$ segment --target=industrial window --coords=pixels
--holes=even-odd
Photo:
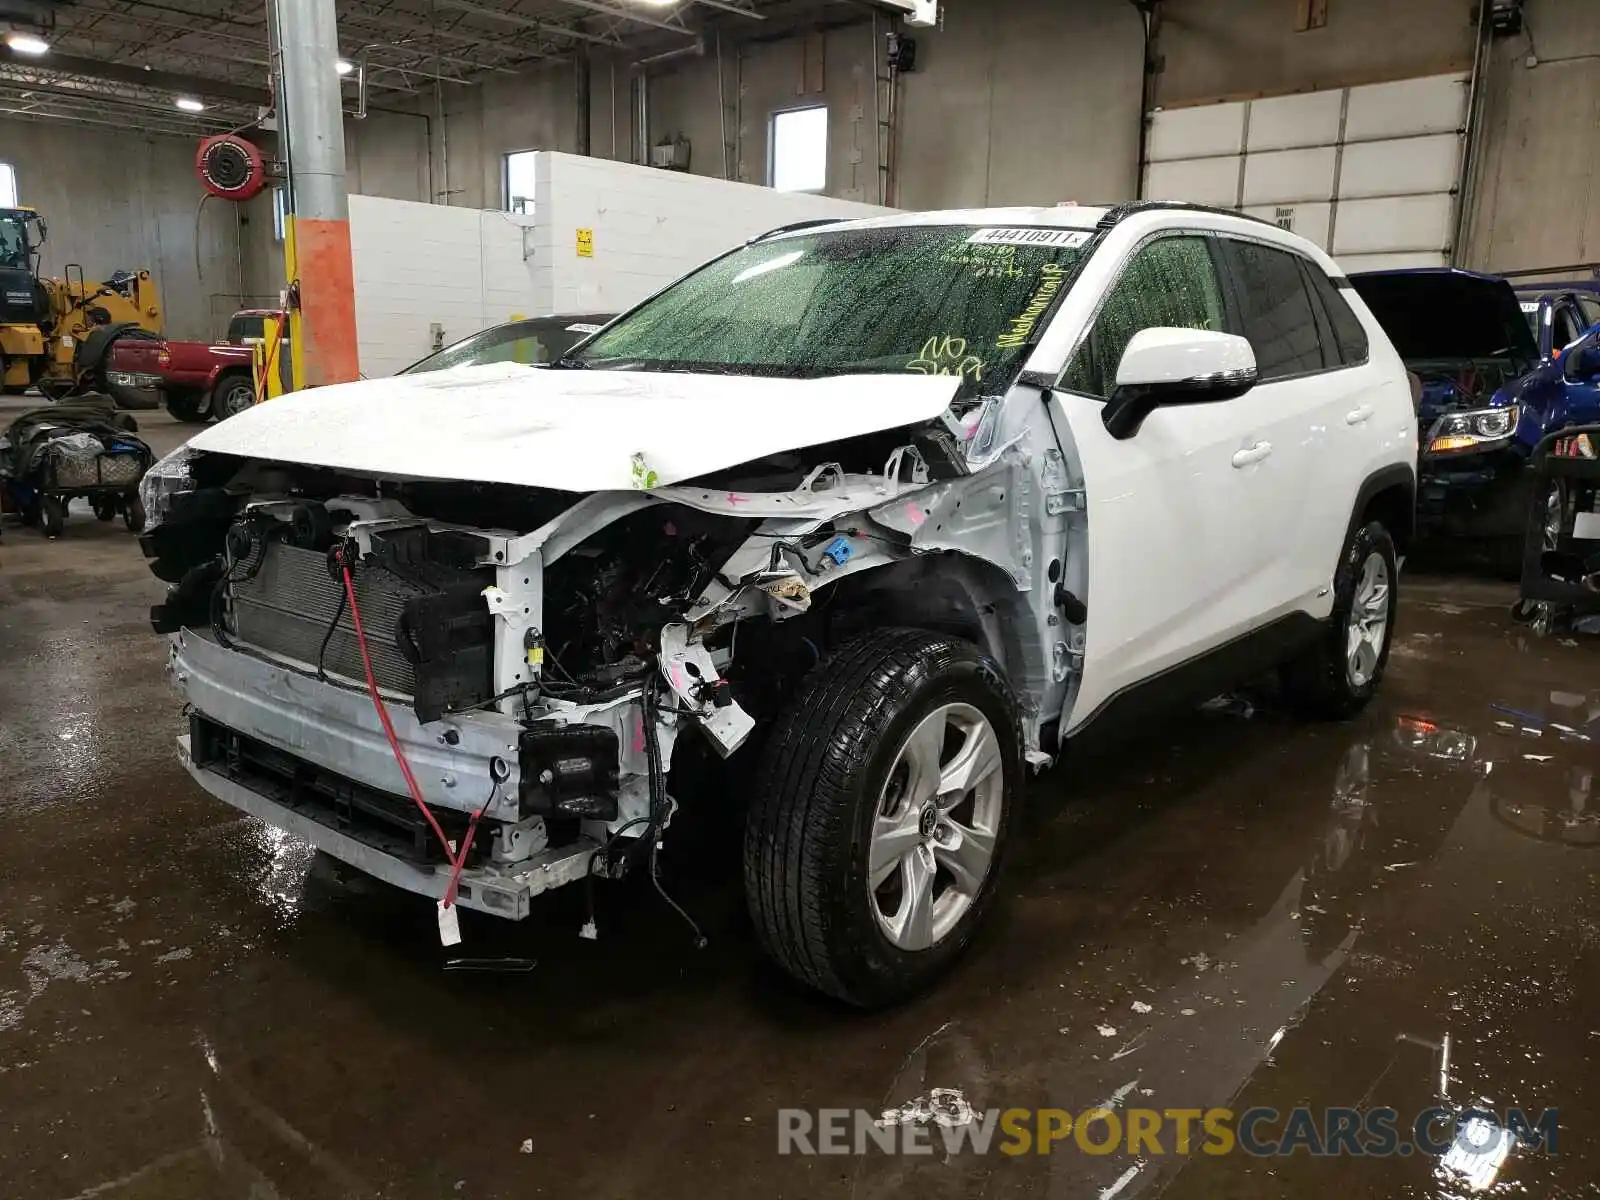
[[[1238,287],[1242,333],[1250,342],[1255,353],[1259,380],[1263,383],[1322,370],[1325,364],[1315,311],[1295,254],[1258,244],[1230,239],[1224,243]]]
[[[1123,353],[1135,334],[1147,328],[1164,327],[1224,330],[1224,309],[1221,287],[1207,242],[1203,237],[1175,236],[1162,238],[1143,247],[1135,254],[1110,292],[1092,329],[1073,357],[1061,383],[1068,390],[1102,398],[1110,396]]]
[[[1369,344],[1365,329],[1338,289],[1321,269],[1313,263],[1303,262],[1304,271],[1319,299],[1332,327],[1340,359],[1344,365],[1361,365],[1369,359]]]
[[[826,185],[827,147],[827,110],[825,105],[773,113],[770,129],[769,183],[776,191],[821,192]]]
[[[503,156],[503,209],[508,212],[531,215],[534,211],[535,181],[535,151],[521,151],[508,153]]]
[[[0,208],[15,208],[19,204],[16,182],[15,170],[9,162],[0,162]]]

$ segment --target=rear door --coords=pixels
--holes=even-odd
[[[1226,329],[1229,321],[1215,242],[1208,234],[1159,234],[1133,251],[1067,363],[1056,396],[1073,435],[1084,472],[1089,541],[1087,646],[1071,727],[1079,726],[1114,695],[1248,631],[1260,606],[1256,582],[1276,548],[1257,528],[1273,511],[1261,483],[1270,458],[1257,451],[1261,406],[1249,395],[1234,400],[1157,409],[1129,440],[1112,439],[1101,418],[1123,352],[1135,333],[1148,327]]]
[[[1272,550],[1263,557],[1259,582],[1260,621],[1264,622],[1308,605],[1326,590],[1348,518],[1348,501],[1340,463],[1347,417],[1358,424],[1374,415],[1369,405],[1363,413],[1358,384],[1334,377],[1324,344],[1321,323],[1301,265],[1307,260],[1282,246],[1229,234],[1221,243],[1233,295],[1234,330],[1249,340],[1257,358],[1258,384],[1247,398],[1255,414],[1254,428],[1273,449],[1262,470],[1247,477],[1253,510],[1250,532]]]

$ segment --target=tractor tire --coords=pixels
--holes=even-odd
[[[756,772],[745,832],[744,875],[747,899],[759,940],[769,956],[798,981],[853,1005],[872,1008],[901,1001],[926,988],[967,949],[993,903],[1007,843],[1023,798],[1024,760],[1017,701],[998,664],[969,642],[921,629],[880,629],[837,650],[813,669],[770,732]]]
[[[218,380],[211,393],[210,410],[219,421],[227,419],[253,407],[256,401],[254,383],[248,374],[225,374]]]
[[[184,390],[167,390],[165,394],[165,406],[170,415],[180,422],[189,423],[204,423],[210,418],[211,412],[207,393]]]

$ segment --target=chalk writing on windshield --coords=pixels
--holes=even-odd
[[[967,339],[950,335],[931,337],[925,342],[916,358],[908,362],[908,370],[920,374],[942,376],[956,376],[976,380],[980,378],[984,369],[984,362],[975,355],[967,354]]]

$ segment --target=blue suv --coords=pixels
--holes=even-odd
[[[1535,312],[1526,315],[1514,289],[1502,278],[1460,270],[1440,268],[1358,273],[1350,280],[1389,335],[1409,370],[1420,379],[1418,539],[1453,542],[1487,554],[1510,578],[1520,574],[1523,542],[1534,485],[1528,462],[1542,436],[1574,424],[1600,422],[1600,328],[1565,346],[1555,342],[1555,304],[1534,296]]]
[[[1565,347],[1578,340],[1586,330],[1600,323],[1600,279],[1515,284],[1514,289],[1539,349],[1542,360],[1557,357]]]

